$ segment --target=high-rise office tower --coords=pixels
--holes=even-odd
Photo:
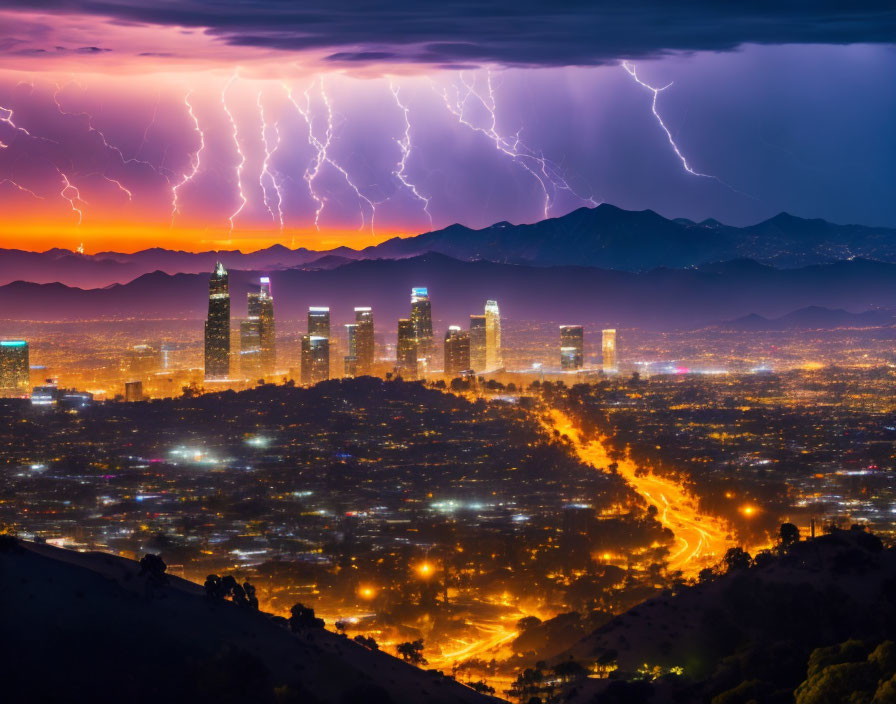
[[[329,379],[329,341],[327,337],[309,334],[302,337],[301,350],[301,383],[308,385],[314,384]]]
[[[444,342],[445,375],[454,378],[470,370],[470,335],[467,331],[463,331],[459,326],[450,326],[446,332]]]
[[[248,292],[248,320],[257,322],[259,350],[258,354],[259,362],[257,376],[272,376],[276,370],[276,343],[273,302],[269,277],[260,277],[259,282],[259,290]]]
[[[329,307],[309,307],[308,316],[308,335],[330,338],[330,312]]]
[[[0,345],[0,395],[9,395],[18,396],[27,394],[30,390],[29,344],[23,340],[1,340]]]
[[[500,313],[497,301],[493,300],[487,300],[485,307],[486,331],[486,370],[491,371],[501,368],[503,365],[502,353]]]
[[[431,306],[427,287],[414,287],[411,294],[411,312],[410,319],[413,325],[417,348],[416,352],[418,365],[423,367],[424,372],[431,362],[433,337]]]
[[[348,342],[348,353],[344,358],[344,375],[348,377],[354,377],[359,375],[358,346],[358,330],[359,326],[357,323],[345,324]]]
[[[614,373],[618,371],[618,356],[617,335],[615,329],[604,329],[602,332],[602,364],[604,373]]]
[[[477,372],[482,372],[487,370],[487,344],[486,315],[478,314],[470,314],[469,334],[470,348],[470,365],[471,369]]]
[[[583,327],[580,325],[562,325],[560,328],[560,354],[561,368],[564,370],[576,370],[582,368],[584,359],[584,338]]]
[[[373,373],[375,355],[374,346],[374,324],[372,311],[371,307],[354,307],[355,317],[355,346],[353,351],[350,344],[349,356],[353,355],[357,358],[356,375],[369,375]]]
[[[129,381],[125,383],[125,401],[129,403],[136,402],[144,401],[143,384],[141,380],[135,380],[133,381]]]
[[[230,372],[230,309],[229,276],[222,263],[218,261],[209,281],[209,297],[208,316],[205,325],[205,378],[209,380],[229,378]]]
[[[415,328],[413,322],[409,319],[399,319],[398,324],[397,346],[396,365],[397,371],[403,378],[410,379],[416,379],[417,375],[417,345]]]
[[[244,378],[254,382],[263,376],[262,367],[262,354],[260,328],[260,320],[251,318],[240,323],[240,352],[239,357],[240,373]]]

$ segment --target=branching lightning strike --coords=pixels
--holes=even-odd
[[[179,189],[189,182],[191,182],[199,171],[201,154],[205,148],[205,137],[191,103],[190,98],[192,91],[190,91],[185,95],[184,102],[188,113],[194,124],[194,129],[199,136],[200,144],[199,148],[191,156],[191,169],[189,173],[184,174],[180,182],[172,187],[172,208],[171,225],[173,227],[176,216],[178,213],[178,195]]]
[[[82,224],[83,216],[83,212],[79,207],[75,205],[76,201],[85,205],[89,205],[81,196],[78,188],[72,184],[66,174],[56,168],[61,177],[64,185],[60,193],[61,197],[69,202],[73,211],[78,214],[78,225]],[[66,195],[66,191],[73,191],[73,195]]]
[[[412,150],[410,114],[409,108],[400,101],[400,88],[390,80],[389,85],[398,107],[402,112],[405,128],[402,137],[394,139],[400,148],[401,158],[392,174],[423,204],[423,209],[429,221],[430,230],[433,226],[433,220],[429,209],[430,199],[422,195],[414,184],[407,177],[407,163],[410,157]]]
[[[268,130],[272,129],[268,125],[262,100],[262,92],[259,90],[257,100],[261,125],[261,136],[265,154],[259,178],[259,184],[262,190],[264,202],[274,221],[279,223],[280,233],[284,228],[284,222],[282,206],[283,200],[281,189],[277,178],[271,170],[271,160],[274,153],[279,149],[281,140],[278,127],[275,122],[272,128],[276,136],[276,143],[272,146],[268,138]],[[267,187],[263,184],[266,175],[276,195],[276,205],[277,211],[276,215],[269,201]]]
[[[242,171],[246,162],[246,158],[241,148],[237,124],[232,114],[227,105],[226,98],[227,91],[238,76],[234,74],[225,85],[221,94],[221,101],[223,109],[231,125],[233,141],[237,152],[240,158],[240,161],[236,168],[236,174],[238,193],[240,200],[240,206],[230,215],[229,220],[230,225],[228,234],[232,235],[234,227],[234,220],[244,209],[248,202],[242,187]]]

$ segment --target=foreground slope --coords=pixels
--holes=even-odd
[[[269,615],[223,600],[209,600],[200,586],[170,576],[166,585],[152,587],[135,562],[100,553],[79,553],[5,539],[0,550],[0,620],[3,636],[0,640],[0,691],[7,702],[251,702],[418,703],[473,704],[493,701],[443,676],[425,672],[378,651],[373,651],[320,628],[306,628],[295,634]]]

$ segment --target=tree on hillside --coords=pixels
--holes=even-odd
[[[781,545],[785,548],[799,541],[800,537],[800,533],[798,527],[792,523],[783,523],[780,527],[779,534]]]
[[[288,620],[290,628],[293,632],[297,632],[301,630],[310,628],[321,629],[324,627],[324,620],[316,617],[313,608],[307,607],[300,603],[296,603],[291,609],[291,615]]]
[[[396,650],[397,654],[406,662],[416,665],[426,665],[427,661],[423,656],[424,643],[422,639],[397,644]]]

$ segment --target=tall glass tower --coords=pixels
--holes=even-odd
[[[497,301],[493,300],[487,300],[485,307],[486,351],[485,369],[491,371],[501,368],[503,365],[501,335],[501,327],[500,314]]]
[[[411,311],[410,320],[413,326],[417,349],[417,361],[425,370],[431,362],[432,354],[433,330],[430,298],[426,287],[414,287],[411,293]]]
[[[561,368],[564,370],[577,370],[583,368],[584,356],[584,340],[583,327],[580,325],[562,325],[560,328],[560,356]]]
[[[209,280],[209,298],[208,315],[205,325],[204,348],[204,361],[205,376],[206,380],[227,379],[230,375],[230,309],[229,276],[223,265],[219,260]]]
[[[29,346],[26,340],[1,340],[0,345],[0,396],[5,395],[19,396],[27,394],[30,390]]]
[[[416,379],[417,375],[417,347],[416,336],[413,322],[409,319],[400,319],[398,323],[396,367],[399,375],[406,379]]]
[[[350,346],[349,356],[356,356],[356,376],[372,375],[374,364],[374,324],[372,311],[371,307],[354,307],[355,316],[354,349]]]
[[[604,373],[614,373],[618,372],[618,355],[617,334],[615,329],[604,329],[602,332],[602,365]]]
[[[470,342],[470,367],[475,371],[481,373],[490,368],[487,365],[487,352],[486,343],[487,339],[486,322],[486,316],[481,314],[470,314],[469,334]]]
[[[444,339],[444,348],[445,376],[452,378],[459,376],[470,369],[470,336],[468,332],[463,330],[458,326],[449,326]]]
[[[259,291],[248,292],[248,321],[257,323],[257,331],[259,348],[258,355],[258,374],[267,377],[273,375],[276,369],[276,343],[273,302],[269,277],[260,277],[259,282]]]

